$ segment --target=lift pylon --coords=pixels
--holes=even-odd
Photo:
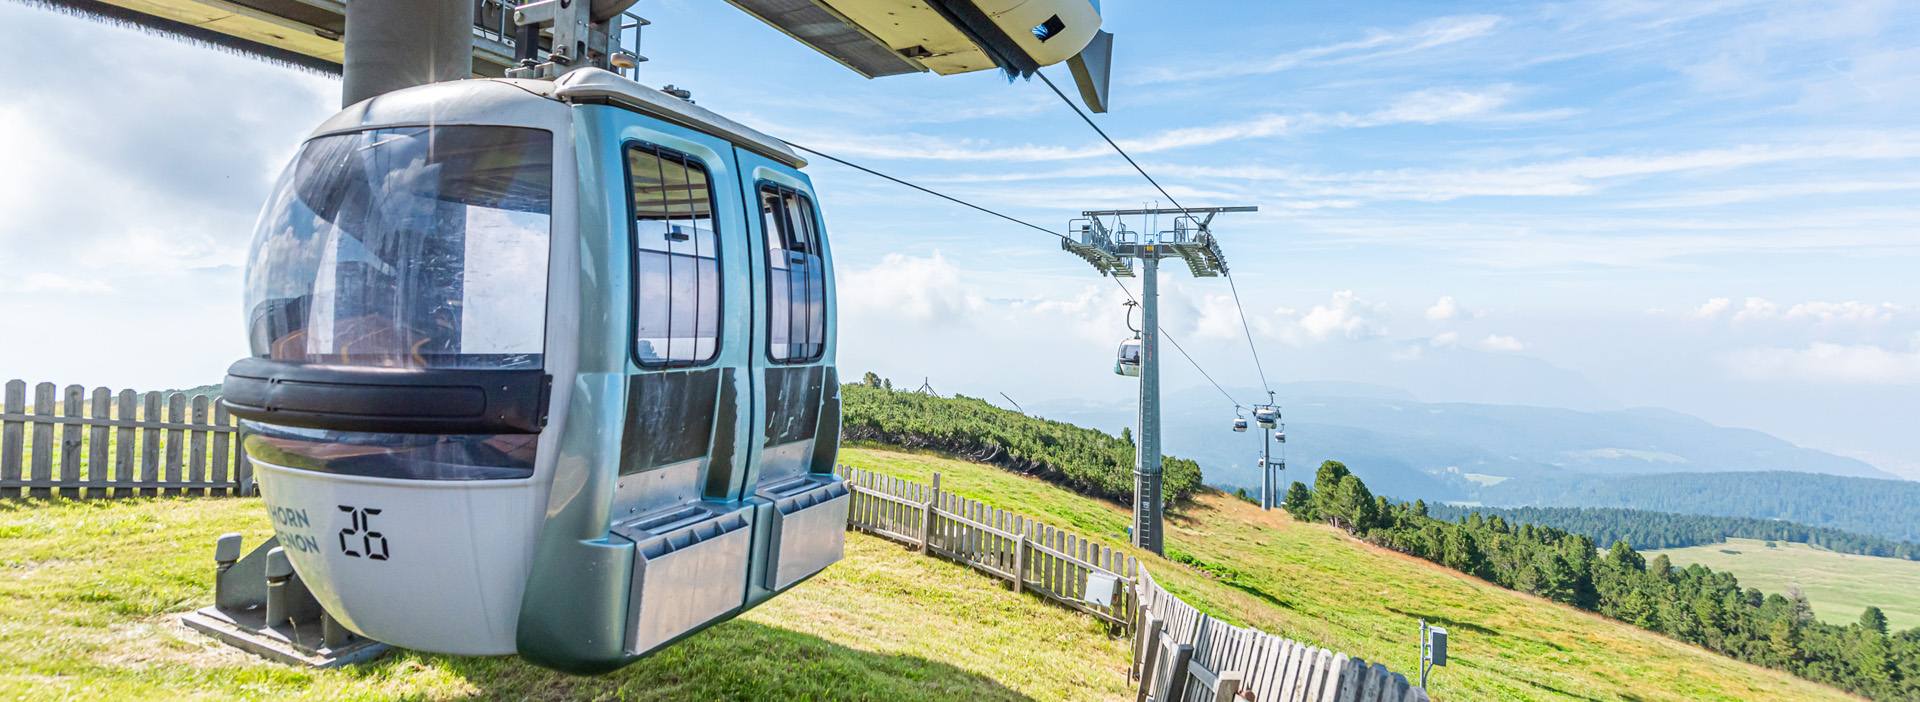
[[[1263,451],[1258,463],[1262,477],[1262,487],[1260,503],[1263,510],[1271,510],[1277,501],[1277,490],[1281,481],[1277,479],[1276,471],[1284,472],[1286,466],[1284,453],[1285,433],[1279,408],[1273,399],[1274,391],[1268,390],[1268,403],[1254,406],[1253,410],[1256,422],[1265,431],[1269,431],[1263,437]],[[1283,452],[1282,458],[1278,461],[1272,459],[1272,445],[1276,440],[1282,444]]]
[[[1227,263],[1219,245],[1207,226],[1220,213],[1258,211],[1253,206],[1158,209],[1088,210],[1069,224],[1070,235],[1062,238],[1062,248],[1084,259],[1104,276],[1134,277],[1133,261],[1140,262],[1141,293],[1139,301],[1141,318],[1134,513],[1131,543],[1157,554],[1164,553],[1161,434],[1159,379],[1158,268],[1161,258],[1181,258],[1195,277],[1215,277],[1227,274]],[[1145,223],[1140,233],[1127,228],[1123,220],[1128,217],[1141,217]],[[1173,226],[1163,232],[1156,227],[1159,215],[1173,216]]]

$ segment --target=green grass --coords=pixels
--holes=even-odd
[[[324,672],[283,667],[214,643],[178,623],[179,614],[210,603],[211,541],[219,534],[235,530],[256,541],[269,532],[263,508],[256,499],[166,498],[101,501],[0,502],[0,699],[689,699],[931,699],[1113,699],[1126,696],[1127,642],[1107,636],[1104,625],[1026,596],[1018,596],[967,568],[919,555],[872,537],[849,535],[847,559],[774,601],[624,669],[601,677],[573,677],[536,668],[512,658],[461,658],[400,651],[369,664]]]
[[[1451,666],[1436,671],[1429,689],[1437,698],[1452,700],[1795,700],[1854,699],[1839,691],[1732,659],[1612,620],[1516,592],[1359,541],[1329,527],[1294,522],[1281,511],[1267,512],[1236,498],[1210,492],[1169,517],[1168,554],[1193,566],[1147,557],[1148,566],[1163,586],[1217,617],[1380,662],[1399,673],[1416,671],[1418,619],[1450,627]],[[874,448],[849,448],[841,454],[844,463],[917,481],[940,471],[946,490],[1123,545],[1129,514],[1120,506],[1094,501],[1048,484],[988,467],[928,454],[910,454]]]
[[[1770,549],[1763,540],[1732,539],[1722,543],[1646,552],[1648,559],[1664,553],[1676,566],[1698,563],[1716,571],[1733,573],[1745,587],[1756,587],[1765,592],[1784,593],[1791,586],[1798,586],[1811,602],[1816,617],[1840,625],[1855,623],[1866,606],[1879,606],[1887,616],[1891,630],[1920,626],[1920,562],[1889,558],[1838,553],[1800,543],[1778,542]]]
[[[1093,620],[1009,591],[983,575],[870,537],[849,535],[847,560],[764,606],[613,674],[588,678],[551,673],[510,658],[462,658],[401,652],[372,663],[329,672],[281,667],[213,643],[179,625],[178,614],[208,603],[211,541],[220,532],[239,531],[256,540],[268,531],[261,505],[253,499],[166,498],[83,502],[0,502],[0,698],[107,699],[1114,699],[1130,697],[1125,674],[1127,647]],[[1414,671],[1418,618],[1451,628],[1453,665],[1438,671],[1429,689],[1440,699],[1847,700],[1840,692],[1730,659],[1610,620],[1508,590],[1359,542],[1332,528],[1301,523],[1217,493],[1204,493],[1171,517],[1168,549],[1181,563],[1145,557],[1160,583],[1216,616],[1362,657],[1404,672]],[[1126,509],[999,469],[927,454],[849,446],[841,455],[850,465],[924,482],[936,470],[951,491],[1123,545]]]

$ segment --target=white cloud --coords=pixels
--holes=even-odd
[[[1735,312],[1732,318],[1734,322],[1739,322],[1771,319],[1778,315],[1778,305],[1766,299],[1757,297],[1747,297],[1739,311]]]
[[[1525,344],[1513,336],[1490,334],[1479,342],[1479,346],[1484,350],[1502,352],[1517,352],[1525,349]]]
[[[1822,162],[1894,162],[1920,158],[1920,132],[1881,130],[1864,134],[1844,134],[1794,141],[1748,143],[1720,148],[1571,157],[1494,167],[1408,168],[1317,173],[1305,169],[1250,165],[1192,166],[1165,171],[1189,178],[1219,178],[1241,180],[1265,186],[1283,186],[1290,196],[1313,199],[1334,198],[1366,202],[1381,201],[1446,202],[1473,197],[1571,197],[1596,195],[1613,186],[1644,178],[1728,172],[1789,163]],[[1855,184],[1847,192],[1904,190],[1909,183],[1869,187]],[[1483,113],[1482,118],[1512,113]],[[1355,119],[1339,126],[1358,126]],[[1644,210],[1645,200],[1634,207]]]
[[[1907,312],[1909,307],[1891,302],[1870,303],[1856,300],[1840,301],[1808,301],[1785,306],[1763,297],[1747,297],[1731,318],[1734,322],[1763,322],[1768,321],[1809,322],[1823,324],[1884,324]],[[1695,316],[1702,319],[1715,319],[1733,307],[1728,298],[1713,298],[1702,304],[1695,312]]]
[[[1424,89],[1403,95],[1388,107],[1362,116],[1342,119],[1343,125],[1364,127],[1398,124],[1435,124],[1444,122],[1463,121],[1493,116],[1510,103],[1516,90],[1513,85],[1500,85],[1480,90],[1470,90],[1458,88],[1434,88]],[[1543,115],[1565,113],[1538,113]]]
[[[1452,295],[1440,297],[1435,303],[1425,311],[1426,319],[1433,321],[1445,321],[1454,319],[1463,312]]]
[[[1822,322],[1861,323],[1884,323],[1892,320],[1894,316],[1904,311],[1905,307],[1889,302],[1873,304],[1858,301],[1828,302],[1814,301],[1794,305],[1785,312],[1786,319],[1807,319]]]
[[[1194,331],[1193,336],[1198,339],[1239,340],[1246,335],[1247,329],[1243,325],[1233,299],[1229,294],[1205,294],[1195,301],[1196,318],[1191,321]]]
[[[1710,299],[1697,308],[1694,313],[1696,317],[1704,319],[1713,319],[1726,312],[1731,306],[1731,299],[1723,297]]]
[[[1455,346],[1459,341],[1459,336],[1457,332],[1448,331],[1434,336],[1429,339],[1429,345],[1438,348],[1442,348]]]
[[[1489,34],[1503,22],[1502,17],[1486,15],[1464,15],[1437,18],[1394,30],[1372,30],[1364,38],[1288,51],[1262,59],[1246,60],[1242,57],[1210,61],[1202,67],[1191,66],[1153,69],[1144,72],[1139,83],[1186,81],[1277,73],[1308,64],[1352,64],[1407,54],[1466,41]]]
[[[1297,124],[1297,120],[1290,116],[1274,114],[1263,114],[1244,120],[1198,127],[1173,129],[1149,137],[1117,140],[1121,147],[1131,153],[1150,153],[1178,148],[1213,144],[1237,140],[1275,136],[1286,133]]]
[[[1214,124],[1170,129],[1140,137],[1119,138],[1115,141],[1130,154],[1145,154],[1238,141],[1269,138],[1306,131],[1379,127],[1406,124],[1432,125],[1441,123],[1481,121],[1521,122],[1565,116],[1569,111],[1502,112],[1516,91],[1512,85],[1499,85],[1484,89],[1432,88],[1406,93],[1384,108],[1361,114],[1307,112],[1298,114],[1263,113]],[[1063,146],[1034,144],[998,145],[980,139],[954,139],[924,134],[860,134],[788,128],[776,130],[792,135],[798,142],[852,157],[965,162],[1045,162],[1098,158],[1112,153],[1106,144]],[[1045,177],[1077,177],[1132,174],[1109,167],[1090,171],[1050,174]],[[989,176],[984,180],[1008,180],[1007,176]],[[946,181],[964,180],[967,176],[949,177]],[[1035,179],[1032,174],[1018,179]]]
[[[30,272],[14,284],[0,286],[0,290],[22,293],[49,292],[58,293],[100,294],[114,292],[113,286],[104,281],[85,279],[50,272]]]
[[[1855,345],[1815,342],[1804,348],[1769,347],[1749,349],[1733,353],[1725,359],[1728,366],[1736,375],[1757,380],[1793,380],[1828,383],[1920,385],[1920,334],[1916,334],[1908,349],[1900,350],[1869,344]]]
[[[945,325],[963,325],[968,323],[970,314],[980,309],[984,302],[964,286],[962,271],[937,251],[930,257],[913,257],[895,253],[886,255],[879,264],[863,270],[848,270],[841,273],[838,294],[839,304],[851,314],[915,322],[938,322]]]
[[[1343,290],[1334,293],[1327,304],[1315,306],[1297,320],[1295,327],[1309,341],[1324,341],[1335,337],[1353,340],[1373,338],[1386,334],[1386,327],[1382,319],[1388,310],[1384,304],[1368,302],[1359,298],[1350,290]]]
[[[1797,179],[1791,182],[1699,190],[1622,204],[1623,208],[1635,209],[1674,208],[1696,208],[1761,201],[1772,202],[1794,197],[1850,195],[1920,190],[1920,179],[1895,178],[1883,180],[1861,180],[1827,181]]]

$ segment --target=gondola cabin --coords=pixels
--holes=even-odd
[[[1137,337],[1122,340],[1117,350],[1114,371],[1117,375],[1132,377],[1139,377],[1141,370],[1141,340]]]
[[[778,140],[607,71],[588,68],[551,80],[475,79],[413,87],[353,104],[321,125],[301,147],[260,217],[245,278],[250,355],[229,370],[223,400],[245,421],[246,445],[278,535],[302,579],[331,614],[362,636],[417,650],[476,655],[519,653],[543,665],[584,672],[611,669],[767,600],[841,558],[849,492],[833,473],[841,419],[836,371],[834,282],[829,240],[803,160]]]

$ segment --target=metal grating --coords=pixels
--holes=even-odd
[[[920,72],[925,69],[909,61],[838,14],[810,0],[727,0],[732,4],[762,20],[866,77],[871,78]]]
[[[1135,277],[1130,259],[1120,258],[1107,249],[1099,246],[1083,244],[1069,240],[1062,239],[1062,248],[1075,254],[1085,260],[1103,274],[1118,277]]]

